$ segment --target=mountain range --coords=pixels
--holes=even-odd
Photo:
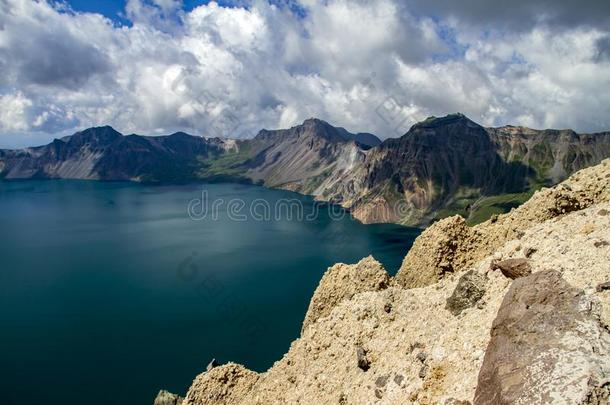
[[[453,214],[460,214],[475,224],[497,214],[505,212],[527,200],[536,189],[558,183],[577,170],[597,164],[610,155],[610,133],[580,134],[570,130],[540,130],[511,126],[486,128],[458,113],[439,118],[431,117],[415,125],[402,137],[380,141],[376,136],[366,133],[354,134],[318,119],[310,119],[290,129],[262,130],[252,139],[240,140],[194,136],[180,132],[166,136],[123,135],[108,126],[91,128],[54,141],[47,145],[16,150],[0,150],[0,179],[42,179],[51,178],[168,183],[203,181],[241,181],[294,191],[343,206],[364,223],[392,222],[420,226]]]

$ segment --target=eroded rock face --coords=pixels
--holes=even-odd
[[[359,293],[369,291],[379,291],[388,287],[390,277],[380,263],[376,261],[373,257],[369,256],[355,265],[337,264],[328,269],[322,278],[314,294],[304,320],[302,329],[303,331],[312,323],[318,319],[329,314],[336,305],[342,301],[348,299]]]
[[[437,222],[421,234],[416,240],[413,246],[405,258],[400,270],[395,278],[396,282],[406,288],[412,288],[423,287],[435,283],[447,273],[451,273],[462,268],[466,264],[464,260],[467,256],[467,252],[463,249],[468,245],[467,241],[472,237],[472,230],[461,216],[454,216]]]
[[[426,225],[428,220],[435,215],[440,207],[447,207],[449,202],[457,198],[463,185],[481,195],[492,195],[510,190],[524,191],[532,174],[546,178],[548,184],[558,183],[577,170],[597,163],[610,155],[610,133],[582,137],[572,131],[537,131],[520,127],[483,128],[459,113],[440,118],[431,118],[413,126],[406,135],[395,139],[389,139],[366,153],[360,164],[348,171],[330,171],[329,178],[317,191],[323,199],[340,203],[351,210],[357,219],[367,222],[378,222],[389,221],[413,225]],[[539,169],[544,166],[553,167],[548,171]],[[346,187],[336,187],[338,183],[350,185]]]
[[[485,286],[486,280],[485,276],[473,270],[471,270],[461,276],[455,289],[452,294],[447,300],[446,308],[454,315],[458,315],[465,309],[473,307],[485,295]]]
[[[474,404],[525,404],[558,403],[574,404],[589,403],[588,398],[604,397],[610,375],[610,332],[600,324],[597,303],[582,291],[568,284],[557,271],[548,270],[515,280],[504,298],[492,327],[491,336],[479,375]]]
[[[521,238],[525,231],[536,225],[597,204],[610,201],[610,160],[605,160],[600,165],[582,170],[576,173],[563,183],[552,188],[539,191],[527,202],[509,213],[500,216],[471,228],[459,217],[447,218],[434,224],[423,232],[416,240],[404,261],[395,279],[404,288],[416,288],[433,284],[448,274],[465,270],[492,254],[509,241]]]
[[[249,370],[242,366],[232,363],[219,366],[197,376],[189,390],[185,399],[182,405],[198,405],[238,403],[252,388],[259,377],[257,373]]]
[[[506,294],[514,282],[497,271],[489,271],[491,260],[522,257],[527,247],[537,250],[531,259],[533,274],[550,268],[561,270],[563,279],[578,289],[594,294],[608,314],[610,292],[594,292],[597,285],[610,280],[610,247],[596,248],[593,243],[600,238],[607,238],[610,227],[610,216],[596,215],[601,208],[609,208],[607,203],[533,227],[519,240],[513,240],[472,268],[481,275],[486,274],[485,295],[475,306],[463,311],[458,318],[445,309],[446,301],[456,289],[460,276],[446,277],[435,285],[414,289],[405,289],[394,286],[382,290],[360,293],[336,305],[330,313],[310,325],[300,338],[293,342],[288,353],[269,370],[260,374],[250,390],[242,396],[226,396],[225,404],[244,405],[310,403],[369,404],[373,403],[394,404],[448,404],[457,400],[465,402],[473,400],[482,363],[490,338],[490,331]],[[605,388],[600,387],[589,394],[590,401],[604,403]],[[362,348],[369,366],[367,372],[358,366],[358,348]],[[587,235],[577,232],[588,222],[595,222],[597,226],[593,233]],[[210,385],[194,384],[192,390],[204,389]],[[225,388],[229,391],[229,384],[212,384]],[[575,363],[569,367],[581,368],[580,363]],[[236,389],[243,389],[244,385],[238,384]]]
[[[184,399],[178,395],[169,392],[165,390],[161,390],[158,394],[154,402],[154,405],[181,405]]]

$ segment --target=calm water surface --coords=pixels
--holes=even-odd
[[[0,386],[2,404],[34,404],[51,403],[74,404],[150,404],[161,387],[182,394],[213,356],[221,362],[235,361],[260,372],[282,356],[298,333],[310,298],[326,268],[336,262],[352,263],[371,253],[394,274],[419,230],[391,225],[362,225],[348,217],[334,221],[323,206],[317,219],[306,221],[284,218],[278,221],[231,221],[222,206],[216,219],[209,216],[197,222],[187,216],[187,204],[206,190],[209,200],[243,198],[247,207],[259,198],[272,203],[287,198],[300,200],[308,213],[315,208],[311,199],[291,193],[251,186],[228,184],[176,186],[146,186],[134,184],[69,181],[28,181],[24,182],[0,182]]]

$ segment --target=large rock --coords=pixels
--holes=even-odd
[[[485,276],[473,270],[471,270],[461,276],[455,289],[452,294],[447,300],[446,307],[452,314],[457,316],[464,310],[472,307],[478,303],[485,293],[485,286],[486,280]]]
[[[227,404],[236,403],[248,393],[259,378],[257,373],[249,370],[242,366],[232,363],[216,367],[196,377],[186,396],[182,405],[192,405]]]
[[[568,284],[557,271],[547,270],[514,281],[503,301],[492,327],[491,336],[479,375],[474,404],[525,404],[560,403],[565,404],[608,403],[610,384],[610,332],[600,324],[597,303],[582,291]]]
[[[178,395],[169,392],[165,390],[161,390],[158,394],[154,401],[154,405],[181,405],[184,399]]]
[[[469,246],[468,241],[471,237],[472,230],[461,216],[455,216],[439,221],[423,232],[416,240],[413,246],[405,258],[401,268],[395,278],[396,282],[406,288],[414,288],[427,286],[435,283],[446,274],[462,269],[466,264],[468,253],[465,249]]]
[[[492,270],[500,270],[504,276],[513,280],[518,278],[527,276],[532,273],[531,266],[528,260],[523,258],[516,258],[500,261],[496,261],[492,262],[491,267]]]
[[[311,324],[320,318],[328,315],[336,305],[342,301],[352,298],[356,294],[368,291],[379,291],[388,287],[390,278],[382,265],[371,256],[363,259],[355,265],[337,264],[328,269],[322,278],[312,298],[302,326],[303,331]]]

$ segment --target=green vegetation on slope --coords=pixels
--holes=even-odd
[[[521,193],[513,193],[490,196],[470,197],[457,198],[441,209],[436,212],[433,222],[455,215],[459,215],[465,218],[470,225],[475,225],[484,222],[493,216],[505,213],[527,201],[532,196],[534,190]]]
[[[441,209],[437,211],[434,221],[437,221],[455,215],[459,215],[465,218],[468,218],[470,214],[470,206],[477,200],[474,198],[458,198],[453,201],[446,206]]]
[[[458,191],[453,199],[437,212],[434,218],[434,221],[456,215],[460,215],[465,218],[470,225],[475,225],[483,222],[495,215],[506,213],[529,200],[534,193],[546,185],[546,181],[542,181],[530,179],[529,184],[526,190],[522,192],[510,193],[505,193],[487,196],[481,195],[479,190],[462,187]]]
[[[528,192],[498,195],[496,196],[483,197],[472,206],[469,212],[465,217],[470,225],[475,225],[484,222],[493,216],[505,213],[519,206],[528,200],[533,195],[534,191],[526,191]]]
[[[246,170],[245,165],[252,155],[251,146],[247,143],[241,144],[238,150],[232,150],[222,154],[212,156],[202,157],[198,158],[201,167],[197,174],[198,177],[209,181],[248,181],[244,175]]]

